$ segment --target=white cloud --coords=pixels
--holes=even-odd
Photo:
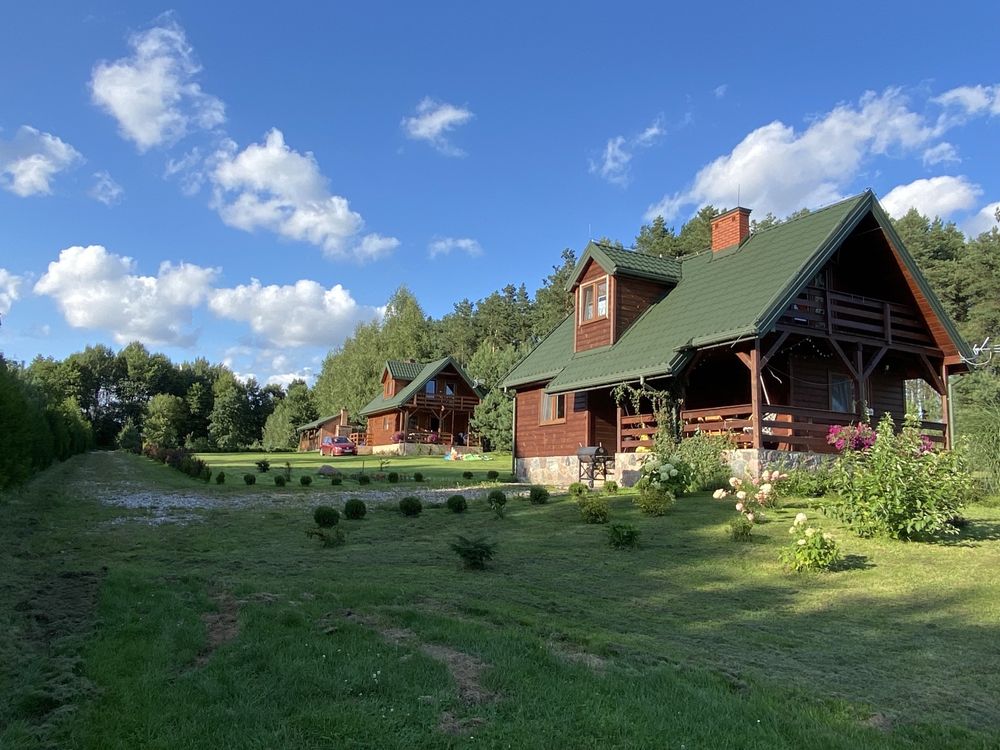
[[[597,162],[590,160],[589,172],[598,175],[609,182],[624,187],[629,183],[630,179],[629,169],[635,150],[641,148],[647,148],[655,144],[666,132],[662,124],[663,119],[659,118],[637,135],[627,138],[621,135],[610,138],[606,144],[601,159]]]
[[[23,280],[22,277],[13,274],[3,268],[0,268],[0,314],[5,315],[10,312],[13,302],[19,299],[19,287]]]
[[[433,240],[429,246],[429,257],[433,259],[438,256],[450,254],[454,250],[462,251],[473,257],[479,256],[483,253],[483,249],[477,240],[469,238],[458,238],[446,237]]]
[[[121,202],[124,193],[124,189],[111,176],[107,171],[94,172],[95,183],[87,193],[91,197],[108,206],[116,205]]]
[[[119,344],[137,340],[153,345],[191,345],[198,336],[190,330],[192,310],[205,300],[218,270],[184,263],[175,266],[168,262],[161,263],[156,277],[135,275],[135,262],[130,258],[108,252],[102,245],[74,246],[61,251],[58,260],[50,263],[46,272],[34,286],[34,293],[54,298],[71,327],[109,330]]]
[[[719,99],[724,98],[726,94],[728,89],[728,84],[721,84],[713,89],[713,92],[716,98]]]
[[[762,214],[785,215],[804,206],[822,205],[839,199],[848,184],[859,172],[865,160],[873,155],[884,155],[898,150],[907,151],[922,147],[940,134],[940,128],[928,124],[923,116],[910,110],[906,98],[899,89],[889,89],[881,94],[866,92],[856,105],[842,103],[800,132],[778,120],[750,132],[729,154],[719,157],[701,169],[687,190],[666,195],[646,211],[647,220],[659,215],[670,221],[684,209],[710,203],[719,206],[735,206],[738,201]]]
[[[112,62],[103,61],[94,66],[90,83],[92,101],[116,119],[122,136],[133,141],[141,153],[160,144],[170,145],[195,129],[212,129],[225,122],[225,109],[221,100],[204,92],[194,79],[201,69],[181,27],[169,19],[161,25],[134,35],[129,39],[131,55]]]
[[[378,309],[359,305],[345,288],[338,284],[328,289],[311,280],[300,280],[292,285],[262,285],[258,279],[252,279],[250,284],[213,291],[208,306],[219,317],[248,323],[253,332],[264,337],[275,346],[287,347],[314,346],[332,347],[342,343],[359,321],[377,319]]]
[[[997,212],[1000,211],[1000,200],[985,206],[976,214],[965,222],[963,228],[966,234],[971,237],[975,237],[984,232],[988,232],[995,227],[1000,229],[1000,219],[997,218]]]
[[[21,197],[51,193],[51,182],[56,174],[82,161],[82,156],[72,146],[53,135],[28,126],[21,126],[11,141],[0,140],[0,186]]]
[[[358,237],[364,225],[362,217],[351,209],[345,198],[331,194],[312,153],[302,154],[286,146],[281,130],[273,129],[266,135],[264,144],[252,144],[237,154],[233,143],[217,153],[211,177],[214,187],[214,206],[226,224],[248,232],[263,228],[290,239],[307,242],[321,247],[327,255],[334,257],[353,257],[363,261],[383,256],[399,245],[398,239],[372,234]]]
[[[291,383],[296,380],[300,380],[304,381],[311,386],[314,382],[316,377],[311,368],[305,367],[299,371],[274,374],[270,375],[266,380],[266,384],[277,384],[282,386],[286,390]]]
[[[967,115],[978,115],[983,114],[1000,115],[1000,84],[989,86],[980,85],[956,87],[934,98],[933,101],[945,107],[953,108],[962,112]]]
[[[467,123],[475,116],[466,108],[443,102],[438,102],[426,96],[418,105],[414,116],[403,118],[401,125],[409,138],[426,141],[443,154],[450,156],[463,156],[465,152],[451,144],[447,136],[458,127]]]
[[[922,159],[925,166],[935,165],[941,163],[954,162],[956,163],[961,161],[957,154],[957,150],[953,144],[947,142],[943,142],[924,150],[922,155]]]
[[[964,176],[938,176],[933,178],[919,179],[907,184],[895,187],[881,199],[882,205],[891,216],[898,218],[902,216],[911,208],[916,208],[920,213],[929,217],[947,217],[956,211],[970,209],[982,193],[979,186],[972,183]]]

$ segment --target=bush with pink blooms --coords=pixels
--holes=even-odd
[[[730,490],[718,489],[713,494],[713,498],[718,499],[729,498],[735,500],[735,509],[751,524],[758,523],[764,519],[764,508],[773,502],[775,493],[775,485],[787,478],[787,475],[776,469],[763,471],[759,479],[748,476],[744,478],[730,477],[729,482]]]
[[[830,425],[827,436],[827,443],[834,446],[839,451],[860,451],[868,449],[875,443],[876,433],[870,425],[865,423],[844,425]]]

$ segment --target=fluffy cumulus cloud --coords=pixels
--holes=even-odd
[[[955,212],[972,208],[982,192],[979,186],[972,183],[964,176],[939,176],[934,178],[919,179],[907,184],[895,187],[881,199],[882,205],[891,216],[898,218],[902,216],[911,208],[916,208],[920,213],[930,217],[939,217],[946,218]]]
[[[661,120],[657,120],[639,133],[627,138],[621,135],[610,138],[607,142],[600,159],[590,161],[589,172],[599,176],[609,182],[624,187],[630,182],[630,166],[635,152],[639,149],[647,148],[658,142],[665,133]]]
[[[428,249],[430,258],[434,258],[440,255],[447,255],[456,250],[467,254],[474,257],[483,254],[483,249],[477,240],[470,238],[459,238],[445,237],[433,240],[430,244]]]
[[[470,121],[474,116],[472,112],[466,108],[443,102],[439,102],[427,97],[420,102],[413,116],[403,118],[401,124],[407,136],[412,139],[426,141],[443,154],[450,156],[463,156],[465,152],[451,143],[448,137],[451,132]]]
[[[162,262],[156,276],[136,275],[136,265],[132,258],[116,255],[100,245],[76,246],[64,249],[34,286],[34,293],[53,297],[70,326],[77,328],[109,330],[119,344],[137,340],[153,345],[191,345],[198,334],[190,330],[193,309],[203,303],[217,274],[217,270],[184,263],[178,265]]]
[[[168,18],[164,23],[146,31],[135,34],[129,39],[131,55],[111,62],[102,61],[93,68],[90,84],[92,101],[116,119],[122,136],[135,143],[140,152],[162,144],[172,144],[193,130],[215,128],[225,121],[224,104],[217,98],[205,93],[195,79],[200,70],[182,28]]]
[[[822,205],[840,199],[848,182],[858,174],[865,160],[871,156],[910,151],[925,146],[940,134],[940,128],[909,108],[906,96],[898,89],[889,89],[880,94],[868,92],[855,104],[842,104],[812,122],[802,132],[777,120],[751,132],[729,153],[719,157],[701,169],[687,189],[664,197],[646,211],[647,220],[659,215],[670,221],[686,209],[710,203],[719,206],[735,206],[738,201],[763,215],[770,212],[783,216],[801,207]]]
[[[8,270],[0,267],[0,315],[6,315],[11,309],[14,302],[19,299],[19,287],[22,282],[22,278],[9,272]]]
[[[124,190],[121,185],[116,182],[107,171],[100,171],[93,174],[95,181],[88,193],[90,197],[110,207],[120,203],[124,195]]]
[[[252,279],[250,284],[214,291],[209,301],[210,310],[219,317],[248,323],[252,331],[276,346],[289,347],[312,346],[332,347],[342,343],[359,321],[376,319],[379,315],[378,309],[359,305],[347,289],[338,284],[328,289],[311,280],[301,280],[292,285],[262,285],[259,280]]]
[[[240,152],[233,146],[216,154],[211,178],[214,188],[214,204],[225,224],[247,231],[265,229],[290,239],[307,242],[319,246],[330,256],[370,260],[386,254],[400,244],[395,238],[372,234],[358,237],[364,225],[361,215],[350,209],[347,199],[331,193],[312,153],[300,153],[286,146],[282,132],[273,128],[262,143],[252,144]]]
[[[0,186],[21,197],[50,194],[52,181],[56,174],[73,166],[82,160],[82,156],[73,147],[56,136],[28,126],[21,126],[11,140],[0,139]]]
[[[963,227],[965,233],[971,237],[975,237],[984,232],[988,232],[994,228],[1000,229],[1000,200],[985,206],[977,213],[966,221]]]
[[[1000,115],[1000,84],[993,85],[977,85],[963,86],[952,89],[934,98],[933,101],[943,106],[965,115]]]

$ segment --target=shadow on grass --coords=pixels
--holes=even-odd
[[[960,528],[958,534],[948,535],[943,535],[927,540],[931,544],[949,546],[977,547],[982,542],[1000,541],[1000,522],[975,520],[967,520]]]
[[[868,557],[864,555],[851,554],[843,556],[839,563],[832,567],[831,570],[836,571],[863,570],[868,570],[877,566],[870,562]]]

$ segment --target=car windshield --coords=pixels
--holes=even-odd
[[[350,441],[345,437],[336,437],[335,439],[334,437],[334,442],[339,443],[349,443]]]

